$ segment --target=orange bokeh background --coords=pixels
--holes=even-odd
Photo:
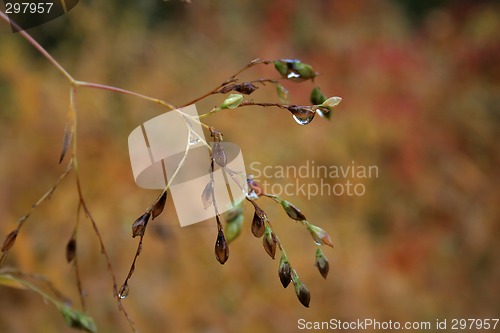
[[[310,321],[373,319],[381,321],[431,321],[456,318],[498,318],[500,311],[499,185],[500,55],[500,6],[490,1],[440,1],[422,6],[419,1],[192,1],[191,5],[173,2],[96,1],[80,2],[68,15],[28,31],[77,79],[112,85],[150,95],[180,106],[211,89],[253,59],[299,58],[322,74],[316,80],[326,95],[343,97],[330,122],[318,117],[308,126],[298,126],[284,110],[245,108],[220,112],[205,121],[223,132],[226,140],[240,144],[247,164],[253,161],[272,166],[302,165],[308,160],[320,165],[372,165],[378,167],[378,178],[356,180],[367,188],[364,196],[331,195],[287,197],[315,224],[330,232],[336,248],[323,250],[330,261],[330,274],[325,281],[313,267],[315,246],[306,231],[269,200],[261,201],[301,278],[311,291],[311,307],[302,307],[290,287],[284,291],[277,276],[278,260],[272,261],[249,231],[253,210],[246,205],[244,232],[231,246],[230,260],[222,267],[214,258],[215,220],[184,228],[179,227],[171,198],[164,213],[150,224],[125,305],[141,332],[296,332],[298,318]],[[69,100],[69,82],[20,36],[10,32],[8,24],[0,24],[0,237],[15,229],[15,223],[52,184],[65,167],[57,164]],[[139,189],[133,182],[127,147],[128,133],[141,123],[165,111],[160,107],[130,96],[82,88],[77,91],[79,164],[85,198],[100,228],[119,283],[125,278],[138,241],[131,238],[130,225],[157,196],[157,192]],[[79,307],[73,272],[63,256],[75,222],[77,199],[74,177],[70,175],[51,198],[30,216],[6,262],[27,273],[43,274]],[[78,253],[89,316],[94,317],[100,332],[121,332],[129,329],[112,296],[111,280],[90,224],[83,218],[78,238]],[[33,293],[0,286],[0,332],[70,332],[59,313]],[[313,83],[286,83],[293,103],[305,104]],[[262,87],[251,97],[260,101],[278,101],[273,86]],[[241,78],[277,77],[272,67],[260,66]],[[219,94],[197,104],[199,112],[207,111],[224,100]],[[295,179],[271,179],[280,185]],[[342,180],[327,178],[329,185]]]

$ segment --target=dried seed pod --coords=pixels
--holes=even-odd
[[[201,197],[204,208],[205,210],[213,204],[213,186],[212,182],[209,182],[205,187],[204,189]]]
[[[293,282],[296,294],[299,300],[305,307],[309,307],[310,299],[310,293],[308,289],[305,284],[301,281],[298,275],[294,269],[292,269],[292,282]]]
[[[327,259],[324,255],[320,248],[319,247],[316,251],[316,260],[315,265],[318,269],[321,275],[326,279],[329,271],[329,263]]]
[[[243,94],[247,94],[248,95],[252,93],[259,88],[250,82],[246,82],[244,83],[235,85],[234,90]]]
[[[228,260],[229,254],[229,248],[225,239],[225,238],[224,234],[222,230],[219,230],[215,246],[215,253],[216,257],[219,262],[219,263],[223,264]]]
[[[294,220],[298,221],[302,221],[306,220],[306,218],[301,212],[301,211],[292,204],[285,200],[281,200],[281,204],[288,216]]]
[[[5,239],[1,248],[1,251],[4,252],[8,251],[14,244],[16,240],[18,233],[18,229],[15,229],[7,235]]]
[[[251,230],[254,236],[258,238],[262,237],[264,235],[266,215],[264,211],[258,207],[256,207],[251,227]]]
[[[308,228],[316,244],[319,245],[325,244],[333,248],[333,244],[331,239],[327,232],[319,227],[316,226],[309,223]]]
[[[161,195],[161,196],[156,202],[154,205],[151,214],[152,212],[152,218],[153,220],[158,216],[161,214],[164,209],[166,203],[167,195],[167,191],[164,191]]]
[[[271,258],[275,260],[276,246],[277,242],[274,234],[269,226],[266,226],[265,229],[263,240],[263,246],[266,251]]]
[[[282,284],[284,288],[288,288],[287,287],[291,281],[292,277],[291,276],[291,268],[289,263],[286,257],[282,256],[280,260],[280,263],[278,271],[279,277]]]
[[[224,168],[227,164],[227,157],[225,152],[220,142],[215,142],[213,147],[212,154],[213,158],[218,165]]]
[[[132,235],[134,238],[138,236],[142,237],[144,235],[145,229],[151,215],[150,213],[144,213],[143,215],[136,219],[132,226]]]
[[[294,269],[292,272],[292,281],[294,285],[296,294],[298,298],[302,305],[306,306],[304,307],[309,307],[310,299],[310,293],[307,287],[301,281]]]
[[[73,237],[71,237],[66,246],[66,259],[68,263],[71,263],[74,259],[76,255],[76,244],[77,246],[76,239]]]

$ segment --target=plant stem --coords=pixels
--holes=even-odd
[[[61,64],[50,55],[43,47],[26,32],[7,16],[4,12],[0,11],[0,18],[9,24],[16,29],[21,36],[22,36],[50,62],[71,82],[74,82],[75,80],[64,68]]]

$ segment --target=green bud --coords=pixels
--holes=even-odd
[[[322,92],[318,86],[315,86],[311,92],[310,99],[311,103],[314,105],[319,105],[323,103],[326,99],[326,97]]]
[[[298,63],[294,63],[293,70],[297,72],[299,74],[300,78],[301,79],[305,80],[310,79],[312,79],[317,76],[317,74],[310,65],[302,63],[303,62],[296,62]]]
[[[276,87],[278,96],[281,102],[285,104],[288,103],[288,99],[289,93],[287,89],[282,85],[278,83],[276,83]]]
[[[333,244],[331,239],[327,232],[319,227],[316,226],[309,223],[308,228],[316,244],[319,245],[325,244],[333,248]]]
[[[321,106],[329,108],[333,108],[339,104],[342,100],[342,98],[340,97],[334,96],[336,97],[331,97],[327,99],[321,104],[319,105]]]
[[[306,217],[301,213],[299,209],[289,202],[285,200],[283,200],[282,199],[281,204],[288,216],[294,220],[299,221],[307,220],[306,219]]]
[[[315,265],[318,269],[321,275],[326,279],[329,271],[329,263],[327,259],[324,255],[320,248],[319,247],[316,251],[316,260]]]
[[[244,220],[243,210],[240,204],[225,213],[226,224],[225,231],[226,238],[228,243],[230,243],[240,235]]]
[[[288,73],[288,62],[293,61],[299,61],[297,60],[278,60],[274,62],[275,69],[280,73],[282,77],[286,78]]]
[[[229,97],[227,97],[221,105],[220,108],[223,109],[233,109],[237,107],[242,103],[244,98],[243,95],[239,94],[230,94]]]
[[[65,320],[67,325],[72,328],[83,330],[89,332],[96,332],[97,330],[96,326],[92,318],[81,312],[74,310],[70,307],[66,305],[63,305],[58,308]]]
[[[282,59],[274,62],[276,70],[280,73],[283,78],[298,82],[310,79],[312,79],[317,76],[317,74],[310,65],[302,63],[298,60]]]

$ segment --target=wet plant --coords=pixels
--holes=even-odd
[[[340,97],[326,97],[314,81],[318,74],[312,66],[299,60],[284,59],[270,60],[254,59],[226,80],[200,96],[180,106],[175,106],[163,100],[113,86],[77,80],[35,40],[26,32],[19,29],[19,35],[27,41],[61,73],[69,83],[69,104],[59,163],[66,161],[67,166],[55,182],[17,223],[16,227],[6,235],[1,246],[0,269],[0,284],[8,286],[14,284],[36,292],[60,311],[69,326],[91,332],[95,331],[95,325],[91,318],[84,314],[86,308],[78,261],[78,247],[81,241],[77,235],[82,214],[90,224],[99,242],[101,252],[105,259],[112,284],[112,292],[116,300],[118,308],[124,315],[132,330],[136,329],[122,302],[131,292],[130,281],[141,253],[148,226],[165,210],[167,196],[173,181],[187,158],[190,145],[201,141],[211,153],[206,166],[213,172],[216,165],[222,169],[246,190],[246,200],[255,208],[250,228],[251,233],[262,241],[264,251],[274,260],[279,250],[278,276],[285,289],[292,282],[299,302],[308,308],[311,296],[308,289],[301,280],[286,253],[284,246],[265,211],[257,202],[262,198],[268,198],[280,205],[289,218],[305,227],[318,247],[314,262],[321,275],[326,278],[329,270],[328,260],[319,246],[325,245],[333,247],[332,239],[325,230],[307,221],[303,212],[290,202],[270,193],[265,193],[251,175],[239,175],[228,167],[228,158],[222,143],[224,139],[222,132],[205,123],[204,119],[218,112],[232,112],[236,109],[252,106],[282,110],[299,125],[308,125],[317,115],[330,120],[332,111],[341,101]],[[131,237],[138,238],[137,249],[126,277],[120,285],[97,224],[83,195],[81,179],[78,166],[77,93],[81,89],[97,89],[132,96],[162,106],[167,110],[172,110],[181,114],[188,129],[196,122],[210,132],[213,142],[209,144],[191,129],[184,153],[174,172],[161,192],[131,225]],[[53,297],[27,280],[27,274],[4,267],[9,252],[14,249],[16,240],[31,214],[52,196],[61,182],[71,174],[74,176],[75,186],[78,195],[75,225],[67,243],[65,251],[66,259],[74,268],[82,312],[72,309],[63,302],[58,292]],[[213,173],[202,193],[193,193],[193,197],[202,201],[205,209],[214,209],[217,228],[214,250],[216,260],[224,265],[229,259],[229,245],[240,235],[244,225],[243,208],[236,206],[225,215],[225,227],[215,198]],[[284,87],[287,82],[303,83],[311,82],[313,86],[309,103],[301,105],[290,104],[288,90]],[[212,95],[224,95],[219,105],[196,117],[183,112],[179,108],[193,104]],[[251,70],[256,66],[272,66],[273,76],[242,82],[238,79],[241,73]],[[256,101],[248,97],[257,90],[265,87],[275,87],[278,102]],[[8,23],[13,24],[4,13],[0,11],[0,18]]]

